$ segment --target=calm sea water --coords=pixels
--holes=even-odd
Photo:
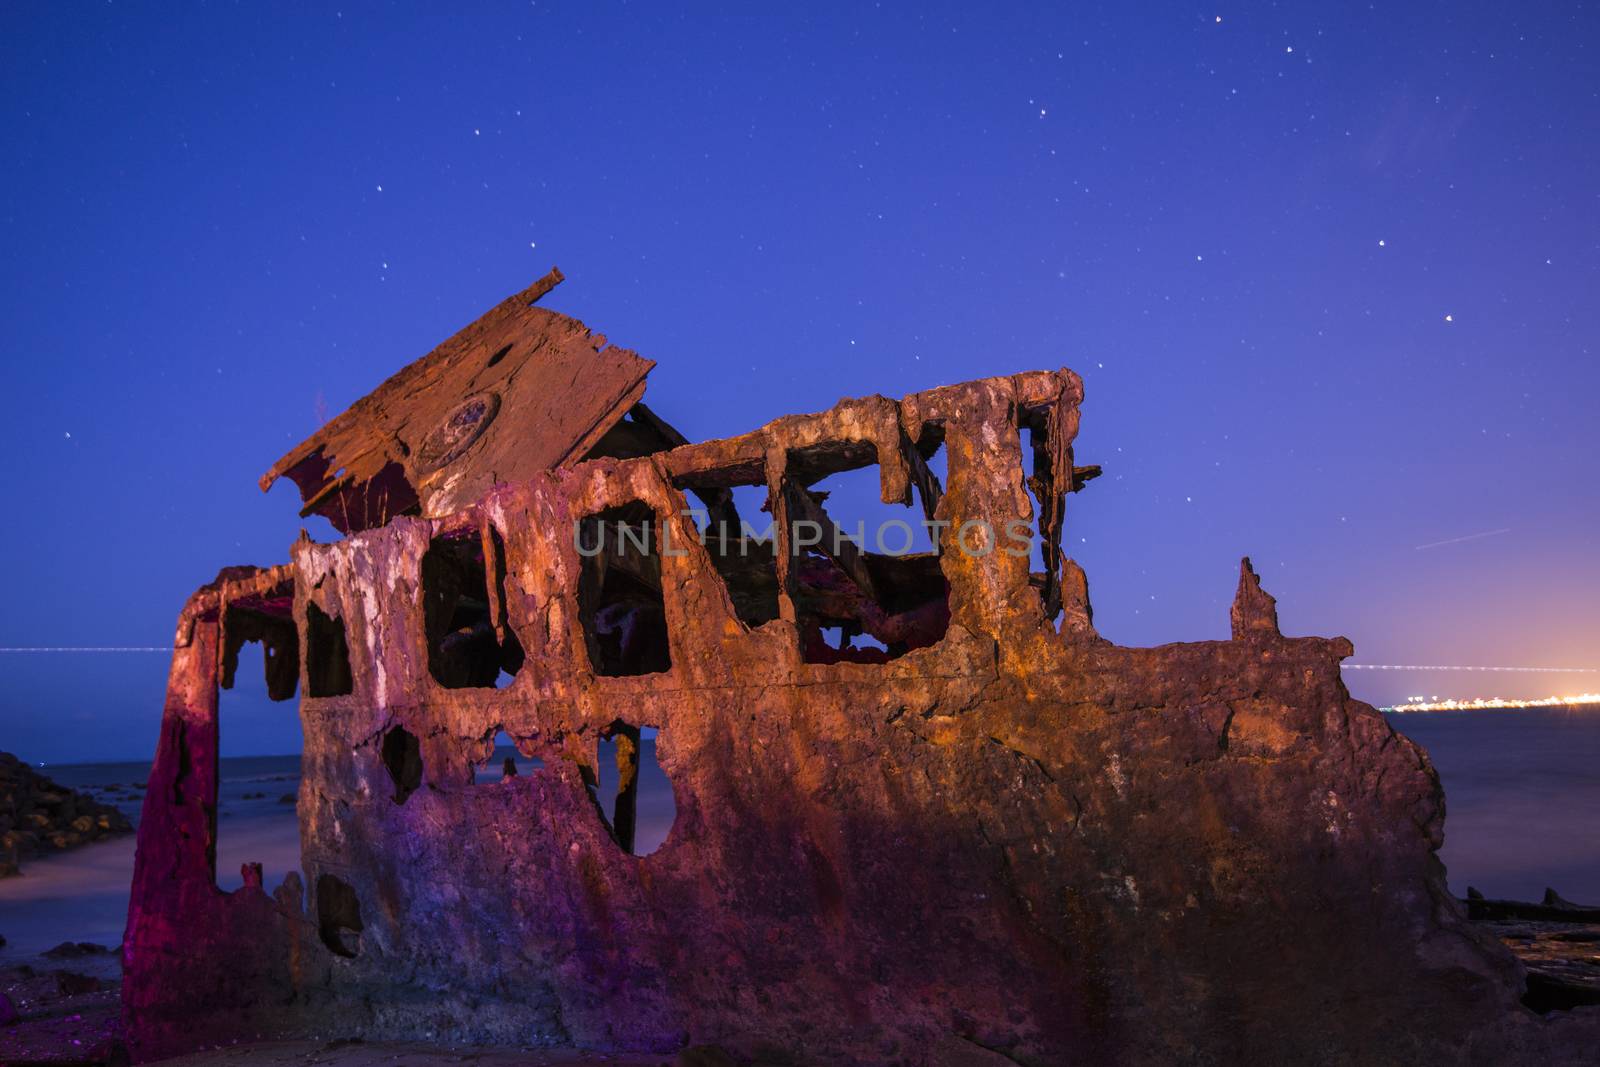
[[[1576,902],[1600,905],[1600,707],[1390,714],[1389,722],[1428,750],[1446,790],[1445,843],[1440,855],[1448,867],[1451,890],[1463,896],[1469,884],[1492,897],[1538,900],[1547,886]]]
[[[89,941],[112,947],[120,943],[125,924],[135,848],[134,834],[24,864],[21,877],[0,880],[0,932],[9,942],[0,951],[0,962],[28,959],[64,941]],[[275,886],[288,870],[298,867],[298,825],[293,802],[281,803],[281,798],[298,790],[300,771],[299,756],[233,758],[221,760],[222,780],[219,790],[218,883],[225,890],[241,886],[240,866],[247,861],[262,862],[268,887]],[[137,824],[144,792],[130,788],[146,780],[151,764],[143,762],[47,765],[40,770],[60,784],[89,792],[104,802],[115,805]]]
[[[1416,713],[1389,716],[1394,726],[1429,749],[1447,793],[1446,841],[1442,852],[1453,892],[1463,896],[1469,884],[1492,896],[1537,900],[1547,885],[1581,903],[1600,904],[1600,710],[1539,709],[1535,710]],[[65,940],[119,944],[125,922],[134,851],[132,835],[27,864],[22,877],[0,880],[0,934],[8,938],[0,961],[28,959]],[[242,862],[262,862],[269,890],[299,864],[298,826],[294,806],[281,800],[299,788],[299,756],[231,758],[222,760],[217,879],[224,890],[238,888]],[[143,795],[125,788],[146,779],[148,762],[54,765],[44,770],[62,784],[90,790],[137,820]],[[672,792],[647,738],[643,741],[637,851],[648,854],[663,842],[672,823]],[[480,772],[479,781],[498,780],[505,757],[514,756],[521,774],[532,774],[538,764],[502,747]],[[615,775],[608,750],[601,752],[601,797],[614,788]]]

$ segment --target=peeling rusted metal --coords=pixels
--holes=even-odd
[[[1345,690],[1338,671],[1349,641],[1282,636],[1272,603],[1246,562],[1232,613],[1233,640],[1125,649],[1095,632],[1084,571],[1061,551],[1067,495],[1099,471],[1073,462],[1083,384],[1070,370],[1026,372],[785,417],[730,440],[689,443],[639,402],[649,361],[599,342],[577,322],[530,306],[536,285],[403,371],[273,467],[352,536],[331,545],[300,539],[285,567],[227,570],[184,607],[143,822],[124,953],[127,1029],[142,1059],[249,1034],[314,1033],[659,1051],[714,1041],[747,1057],[811,1064],[1283,1062],[1444,1063],[1469,1047],[1481,1062],[1569,1063],[1596,1038],[1594,1020],[1537,1021],[1519,1008],[1520,970],[1502,946],[1468,926],[1439,865],[1444,796],[1426,755]],[[286,619],[296,632],[305,747],[299,809],[303,868],[268,897],[257,879],[228,894],[215,885],[217,694],[246,638],[281,641]],[[828,473],[876,461],[882,499],[940,523],[937,553],[796,552],[791,523],[829,505],[810,491]],[[716,559],[746,537],[699,538],[686,493],[731,510],[730,487],[764,486],[778,546],[767,560]],[[595,659],[596,574],[627,586],[614,608],[620,627],[660,624],[668,646],[656,673],[607,673]],[[640,730],[648,728],[673,787],[677,819],[659,852],[631,855]],[[579,554],[575,526],[610,509],[637,516],[678,547],[637,565]],[[500,730],[543,769],[475,785]],[[610,825],[593,793],[602,737],[616,741],[622,790]],[[1013,523],[1042,536],[1045,572],[993,543]],[[376,502],[375,478],[396,467],[416,493],[415,515]],[[489,425],[433,431],[487,389],[502,399]],[[509,641],[523,657],[505,688],[458,684],[495,666]],[[828,627],[876,636],[883,650],[826,646]],[[444,543],[452,554],[436,589],[424,561]],[[434,663],[446,641],[475,668],[463,673]],[[1033,432],[1033,479],[1024,479],[1023,432]],[[927,463],[943,447],[948,485]]]

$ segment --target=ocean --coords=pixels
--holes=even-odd
[[[87,941],[111,947],[120,944],[125,926],[136,839],[130,834],[60,854],[23,862],[22,876],[0,880],[0,933],[8,942],[0,951],[0,963],[26,961],[64,941]],[[298,824],[293,803],[280,800],[298,789],[301,760],[296,756],[224,758],[221,762],[218,828],[218,885],[227,891],[242,886],[241,865],[248,861],[262,862],[269,890],[299,864]],[[37,768],[59,784],[86,791],[119,809],[137,825],[144,793],[131,787],[147,781],[150,761],[53,765]]]
[[[1446,797],[1445,842],[1440,854],[1448,868],[1450,888],[1461,897],[1470,885],[1490,897],[1538,901],[1547,886],[1576,902],[1600,906],[1600,708],[1589,707],[1390,713],[1391,725],[1427,749],[1444,785]]]
[[[1600,709],[1542,709],[1391,714],[1388,721],[1428,749],[1443,780],[1447,798],[1446,840],[1442,852],[1452,891],[1461,897],[1470,885],[1492,897],[1537,900],[1548,885],[1576,902],[1600,905]],[[9,941],[0,951],[0,964],[26,961],[64,940],[119,945],[124,927],[135,840],[132,835],[24,864],[22,877],[0,880],[0,933]],[[240,865],[248,861],[263,863],[268,890],[299,865],[298,825],[293,804],[283,801],[299,788],[299,756],[223,758],[218,838],[218,883],[225,891],[241,886]],[[91,791],[137,820],[143,794],[127,788],[146,779],[149,762],[51,765],[43,770],[61,784]],[[652,738],[642,742],[637,853],[648,854],[663,842],[672,823],[672,789],[654,757]],[[531,774],[538,764],[502,746],[480,773],[480,780],[499,779],[504,758],[515,758],[520,774]],[[601,798],[616,782],[608,752],[601,752]]]

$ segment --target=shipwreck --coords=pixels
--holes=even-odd
[[[1085,574],[1061,549],[1063,530],[1096,468],[1074,459],[1083,383],[1069,370],[1022,372],[783,417],[733,439],[690,442],[643,401],[650,361],[537,304],[560,279],[553,271],[393,376],[270,468],[345,536],[326,544],[302,536],[281,566],[227,568],[183,607],[143,819],[123,954],[125,1027],[138,1060],[242,1038],[299,1034],[661,1052],[714,1043],[744,1062],[966,1064],[1576,1062],[1600,1035],[1592,1014],[1528,1012],[1519,964],[1449,895],[1440,863],[1444,796],[1427,756],[1341,684],[1347,640],[1287,637],[1247,560],[1241,569],[1229,640],[1126,649],[1095,633]],[[298,800],[302,869],[272,888],[250,867],[239,891],[217,888],[218,689],[231,686],[243,644],[261,642],[271,697],[298,701],[305,746]],[[936,526],[938,543],[922,553],[875,552],[850,538],[818,485],[832,474],[874,469],[883,501]],[[650,733],[676,807],[670,834],[647,856],[634,846],[641,737]],[[502,732],[540,769],[496,780],[481,775]],[[584,537],[609,523],[655,531],[642,552]],[[998,552],[991,532],[1026,527],[1038,552]],[[771,523],[773,551],[744,551],[755,518]]]

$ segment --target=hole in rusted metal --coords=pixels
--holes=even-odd
[[[495,733],[486,758],[473,764],[473,783],[477,785],[498,782],[529,775],[543,768],[544,764],[540,757],[523,755],[514,739],[503,728]]]
[[[354,687],[345,627],[341,618],[328,616],[315,602],[308,602],[306,613],[306,659],[308,694],[312,697],[330,697],[350,694]]]
[[[292,615],[293,590],[291,584],[280,598],[230,604],[226,615],[224,629],[226,638],[219,681],[220,688],[232,689],[235,684],[240,654],[247,643],[261,644],[267,696],[274,701],[286,701],[294,696],[299,684],[299,641]]]
[[[418,738],[401,726],[395,726],[384,732],[379,752],[394,786],[395,791],[392,798],[396,804],[403,804],[413,792],[421,786],[423,771],[423,763]]]
[[[582,519],[575,533],[582,564],[578,592],[579,611],[592,670],[598,675],[621,676],[651,674],[670,670],[671,661],[661,577],[662,523],[648,505],[636,502],[605,510]]]
[[[902,444],[914,473],[904,501],[886,504],[881,499],[881,475],[875,445],[869,442],[829,442],[790,454],[790,474],[784,485],[790,535],[789,590],[795,605],[803,661],[818,663],[854,662],[881,663],[942,640],[949,622],[948,585],[940,566],[939,543],[929,523],[943,489],[920,450],[906,441]],[[937,453],[942,441],[931,434],[924,446]],[[913,496],[922,496],[923,508],[912,509]]]
[[[738,620],[752,629],[779,617],[779,584],[774,531],[764,468],[748,470],[698,472],[675,479],[675,487],[695,494],[688,510],[710,559],[728,594]]]
[[[1054,621],[1061,612],[1060,594],[1059,551],[1061,512],[1064,502],[1064,489],[1052,469],[1050,449],[1048,409],[1031,410],[1025,409],[1018,413],[1018,436],[1022,459],[1022,475],[1033,508],[1033,518],[1029,528],[1029,583],[1040,596],[1048,619]]]
[[[359,899],[351,886],[334,875],[322,873],[316,881],[316,894],[319,935],[324,945],[337,955],[348,958],[355,958],[359,947],[359,936],[353,937],[354,947],[346,934],[359,935],[364,928],[361,917]]]
[[[504,615],[504,546],[497,531],[490,531],[497,565],[494,584],[490,582],[482,538],[476,530],[462,536],[434,538],[423,558],[421,572],[429,669],[434,679],[447,688],[498,688],[510,684],[525,661],[524,651]]]
[[[676,814],[671,784],[657,758],[656,749],[658,730],[641,729],[619,719],[610,724],[601,734],[597,746],[597,768],[589,787],[603,821],[620,848],[634,855],[649,855],[661,847],[671,830]]]

